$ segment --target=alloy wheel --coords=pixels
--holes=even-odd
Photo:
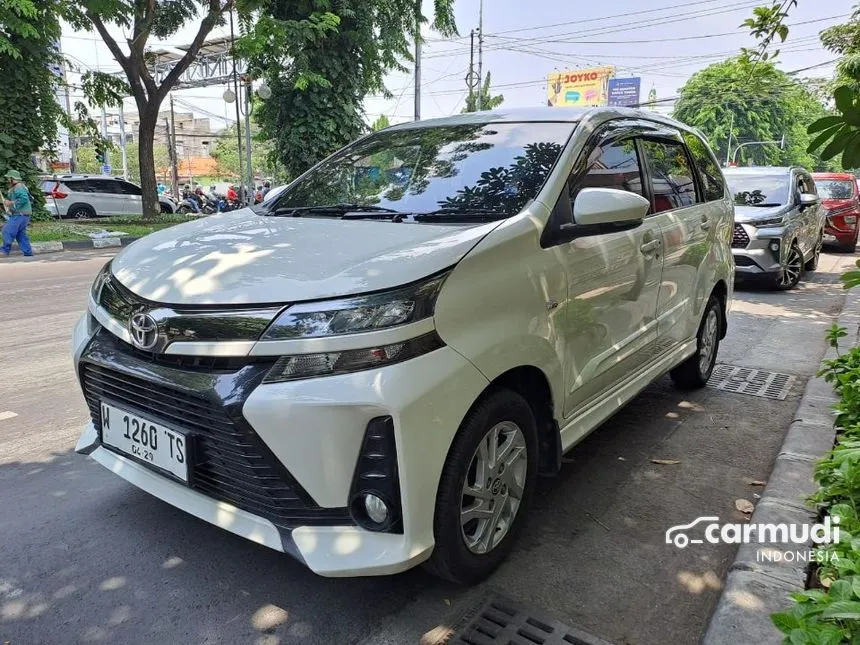
[[[460,512],[461,533],[467,547],[472,553],[483,554],[492,551],[503,539],[510,529],[517,515],[525,488],[528,460],[526,440],[521,428],[512,421],[503,421],[493,426],[480,441],[473,455],[462,490]]]
[[[803,259],[799,249],[796,245],[793,245],[789,251],[789,254],[781,273],[780,282],[780,287],[790,287],[795,285],[799,282],[803,264]]]
[[[702,330],[699,352],[699,367],[701,375],[707,375],[711,367],[718,341],[719,323],[717,311],[712,308],[708,311]]]

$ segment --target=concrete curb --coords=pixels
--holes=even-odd
[[[790,595],[806,588],[807,562],[763,559],[764,554],[774,554],[782,550],[766,544],[742,544],[728,572],[723,592],[702,641],[702,645],[733,645],[737,643],[781,644],[785,636],[771,622],[770,614],[791,607]],[[786,435],[767,485],[749,522],[757,524],[785,523],[813,523],[816,515],[804,502],[818,488],[813,478],[815,465],[833,446],[835,438],[834,418],[832,408],[838,399],[832,387],[820,377],[812,377],[808,381],[793,420]],[[843,340],[842,347],[856,346],[860,337],[860,291],[849,291],[837,324],[849,330],[849,335]],[[822,359],[831,359],[838,356],[833,348],[828,348]],[[787,552],[798,549],[793,545]]]
[[[42,254],[72,250],[83,250],[125,246],[141,238],[138,237],[114,237],[89,240],[66,241],[34,242],[32,244],[34,254]]]

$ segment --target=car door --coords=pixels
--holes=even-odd
[[[142,216],[142,192],[140,187],[127,181],[118,181],[124,200],[124,211],[126,215],[135,216]]]
[[[799,206],[803,218],[804,228],[804,242],[802,246],[805,257],[809,258],[817,245],[823,222],[823,208],[820,203],[809,206]],[[804,193],[817,195],[817,189],[811,176],[804,172],[800,172],[798,178],[799,193],[804,195]]]
[[[120,216],[126,214],[125,200],[118,186],[119,181],[111,179],[90,178],[86,180],[86,184],[91,193],[90,197],[90,203],[95,210],[97,215],[102,216]]]
[[[574,237],[558,247],[558,253],[567,274],[568,296],[565,313],[565,415],[570,415],[594,398],[634,374],[653,357],[653,348],[656,337],[656,308],[662,269],[661,231],[655,218],[648,218],[640,225],[615,232],[576,235],[575,221],[572,228]],[[643,179],[635,128],[614,125],[599,132],[587,146],[568,183],[564,206],[569,218],[578,192],[587,187],[613,188],[643,195]]]
[[[656,309],[657,323],[657,352],[661,353],[689,339],[698,329],[698,310],[700,278],[703,264],[707,262],[716,220],[701,198],[697,184],[697,171],[679,131],[662,129],[641,139],[640,144],[646,166],[652,202],[652,216],[662,231],[663,267]]]

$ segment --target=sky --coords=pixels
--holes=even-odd
[[[741,47],[756,46],[747,29],[739,26],[763,0],[609,0],[594,2],[563,3],[558,0],[483,0],[483,71],[492,73],[493,94],[502,93],[506,108],[546,105],[546,75],[554,71],[613,65],[618,77],[641,76],[642,101],[653,87],[659,100],[672,98],[694,72],[737,53]],[[467,94],[465,79],[469,66],[469,33],[478,27],[481,0],[455,0],[456,22],[460,36],[447,40],[427,28],[422,53],[421,118],[445,116],[461,111]],[[832,77],[834,55],[823,49],[817,35],[823,28],[846,21],[856,0],[800,0],[789,13],[790,38],[781,47],[778,66],[786,72],[810,68],[797,74],[802,77]],[[411,69],[407,73],[391,72],[385,82],[393,97],[368,97],[365,107],[369,123],[384,113],[393,124],[414,119],[414,76]],[[63,52],[83,70],[89,68],[112,72],[120,69],[96,34],[76,31],[65,25],[62,40]],[[176,91],[177,109],[210,117],[215,130],[227,126],[236,109],[223,101],[224,86]],[[184,44],[192,39],[197,25],[191,25],[170,38],[166,45]],[[423,0],[425,14],[432,14],[432,0]],[[662,112],[672,111],[670,101],[660,105]],[[212,37],[229,34],[226,29],[218,29]],[[134,111],[134,101],[128,100],[125,110]],[[81,98],[74,90],[72,99]]]

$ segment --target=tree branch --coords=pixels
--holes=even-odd
[[[109,33],[100,17],[88,9],[85,14],[98,31],[103,41],[119,64],[123,67],[124,71],[128,74],[129,70],[129,59],[120,49],[117,42]]]
[[[198,31],[184,56],[179,60],[166,77],[157,91],[158,102],[162,101],[169,91],[176,83],[181,75],[190,65],[196,57],[205,40],[216,24],[218,19],[222,12],[232,10],[235,0],[227,0],[222,7],[221,0],[209,0],[209,11],[202,21]]]

